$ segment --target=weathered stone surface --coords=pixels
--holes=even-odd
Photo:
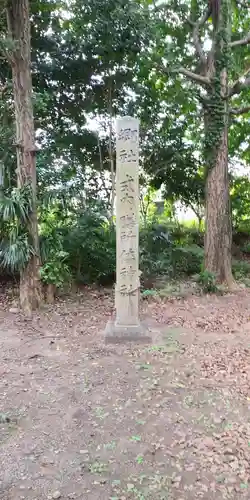
[[[107,325],[105,331],[105,343],[124,343],[128,342],[147,343],[151,343],[150,331],[144,323],[140,323],[136,326],[131,325],[127,326],[122,326],[116,325],[115,321],[110,321]]]
[[[139,315],[140,276],[139,265],[139,121],[131,117],[124,117],[117,120],[117,128],[116,151],[117,156],[116,169],[116,278],[115,302],[116,314],[114,322],[107,325],[105,332],[105,342],[115,342],[116,337],[118,342],[134,340],[150,339],[148,333],[145,333],[145,327],[140,324]]]

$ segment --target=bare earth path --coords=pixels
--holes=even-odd
[[[147,499],[154,500],[233,499],[250,498],[250,293],[246,291],[223,297],[193,297],[183,300],[144,303],[142,313],[150,319],[153,337],[152,346],[103,346],[102,331],[112,311],[110,297],[89,291],[74,301],[62,302],[28,321],[20,315],[7,313],[3,305],[0,311],[0,500],[36,500],[57,499],[106,500]]]

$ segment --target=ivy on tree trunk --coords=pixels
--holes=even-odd
[[[207,92],[207,107],[205,111],[205,142],[206,184],[205,195],[206,199],[205,208],[205,268],[216,275],[218,281],[231,286],[233,282],[231,259],[232,233],[228,171],[228,131],[229,117],[228,94],[228,79],[230,44],[231,39],[230,0],[221,0],[216,7],[212,5],[213,39],[213,44],[210,54],[206,74],[210,82]]]
[[[199,98],[203,104],[205,142],[204,147],[204,156],[206,167],[205,212],[205,269],[214,274],[219,282],[224,282],[230,287],[233,283],[231,259],[232,233],[228,167],[228,141],[229,119],[230,114],[240,114],[249,111],[249,107],[231,110],[229,104],[232,96],[250,86],[250,67],[245,71],[244,75],[240,75],[230,88],[229,81],[231,51],[236,47],[250,43],[250,37],[248,33],[243,39],[231,42],[232,0],[209,0],[206,10],[200,19],[196,19],[198,4],[194,1],[191,7],[191,15],[188,21],[192,29],[192,38],[199,64],[200,73],[195,73],[185,68],[179,68],[179,72],[197,84],[203,87],[203,91]],[[200,33],[210,18],[212,22],[212,45],[208,54],[203,50]]]

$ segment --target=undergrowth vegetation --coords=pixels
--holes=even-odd
[[[50,202],[47,207],[46,215],[43,210],[39,210],[40,253],[42,266],[40,271],[41,279],[45,285],[52,285],[56,288],[62,288],[72,282],[79,284],[97,284],[107,286],[113,285],[115,281],[116,257],[116,243],[115,224],[111,223],[105,210],[97,204],[93,206],[90,204],[80,211],[71,211],[63,216],[63,207],[57,203]],[[146,297],[149,289],[148,296],[154,295],[154,288],[157,281],[161,280],[166,283],[170,283],[174,280],[194,280],[205,293],[213,293],[222,292],[217,283],[216,276],[203,269],[203,262],[204,252],[203,245],[204,233],[195,227],[189,227],[170,220],[166,217],[159,217],[154,213],[148,220],[144,218],[140,228],[140,269],[142,273],[141,281]],[[31,245],[26,223],[29,219],[30,209],[28,201],[29,197],[25,189],[19,191],[15,189],[8,197],[2,197],[0,204],[1,224],[0,229],[1,235],[0,261],[3,273],[17,274],[28,260],[29,255],[33,250]],[[250,263],[246,260],[233,260],[233,270],[235,279],[243,281],[247,287],[250,283]],[[249,244],[246,240],[239,249],[247,260]],[[168,295],[170,291],[165,289],[162,294]]]

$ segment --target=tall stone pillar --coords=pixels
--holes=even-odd
[[[131,117],[124,117],[117,120],[116,153],[116,279],[115,300],[116,316],[114,321],[108,323],[105,333],[105,341],[113,343],[131,341],[147,342],[151,340],[145,326],[141,324],[139,317],[140,280],[139,263],[139,121]]]

